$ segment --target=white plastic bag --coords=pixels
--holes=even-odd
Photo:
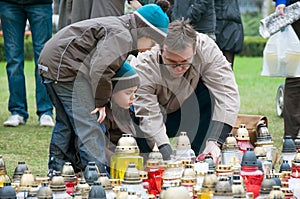
[[[300,77],[300,42],[296,34],[291,25],[288,25],[282,30],[271,36],[267,42],[263,52],[263,69],[261,75],[266,76],[289,77]]]

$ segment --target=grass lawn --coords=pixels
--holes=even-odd
[[[276,93],[278,88],[280,84],[284,83],[285,78],[271,77],[264,77],[260,75],[262,68],[262,58],[252,58],[244,57],[242,58],[238,57],[235,62],[234,71],[237,83],[239,87],[239,91],[241,99],[241,104],[240,113],[246,114],[263,115],[268,118],[268,128],[276,147],[281,151],[283,132],[284,134],[283,122],[283,118],[278,117],[276,111]]]
[[[0,62],[0,143],[0,155],[3,156],[9,176],[12,177],[14,170],[17,165],[18,161],[25,161],[32,173],[36,175],[46,175],[47,171],[48,153],[48,147],[51,136],[51,128],[47,128],[39,127],[38,118],[35,113],[35,92],[33,67],[33,62],[26,62],[25,65],[27,91],[28,109],[30,115],[26,125],[21,126],[14,128],[3,127],[2,123],[5,121],[10,114],[7,109],[8,99],[8,86],[5,66],[5,62]],[[283,119],[276,116],[275,101],[276,91],[280,84],[284,82],[284,78],[278,78],[264,77],[260,76],[262,65],[262,58],[257,58],[237,57],[235,61],[234,71],[239,88],[239,90],[241,97],[241,106],[240,113],[248,114],[263,115],[267,116],[269,124],[269,131],[279,151],[281,150],[283,130]]]
[[[8,96],[9,98],[7,77],[5,67],[6,62],[0,62],[0,108],[0,154],[2,155],[5,162],[8,174],[11,178],[13,176],[14,170],[18,163],[18,161],[25,161],[31,171],[35,174],[46,175],[47,171],[48,147],[51,135],[52,128],[45,128],[39,126],[38,116],[36,115],[35,94],[35,88],[34,69],[33,62],[26,62],[25,66],[27,93],[27,97],[29,116],[27,123],[18,127],[4,127],[3,122],[10,116],[10,112],[8,110]]]

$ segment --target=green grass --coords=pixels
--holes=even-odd
[[[48,151],[49,143],[51,136],[51,129],[39,127],[38,118],[35,113],[35,104],[33,64],[32,62],[26,62],[25,67],[27,90],[28,107],[30,116],[26,125],[21,126],[14,128],[5,128],[2,124],[10,114],[7,109],[8,99],[8,87],[5,66],[5,62],[0,62],[0,107],[0,154],[3,156],[9,176],[12,177],[14,170],[17,165],[18,161],[25,161],[30,170],[36,175],[44,175],[47,173]],[[269,130],[277,147],[281,150],[283,130],[283,119],[278,117],[277,117],[275,109],[275,98],[277,89],[280,84],[284,82],[284,78],[278,78],[264,77],[260,76],[262,65],[262,58],[257,58],[237,57],[235,61],[234,70],[241,97],[241,106],[240,113],[249,114],[257,114],[267,116],[269,123]]]
[[[252,58],[245,57],[241,58],[237,58],[234,67],[234,71],[237,83],[239,87],[239,91],[241,98],[241,104],[240,113],[246,114],[263,115],[268,118],[268,128],[271,135],[275,143],[276,147],[281,149],[282,143],[282,139],[284,131],[283,128],[283,119],[278,117],[276,113],[275,103],[276,95],[277,90],[280,84],[284,83],[284,78],[264,77],[260,75],[262,68],[262,58]]]
[[[2,155],[5,162],[8,174],[11,178],[13,176],[13,172],[19,161],[25,161],[30,170],[36,175],[46,175],[47,171],[48,149],[49,143],[50,141],[52,128],[45,128],[39,126],[38,116],[36,114],[35,95],[34,62],[25,62],[25,70],[27,91],[27,95],[29,118],[26,124],[18,127],[4,127],[2,124],[10,114],[8,110],[8,96],[9,98],[7,78],[5,67],[6,62],[0,62],[0,108],[0,154]]]

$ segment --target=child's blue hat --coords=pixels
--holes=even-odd
[[[150,23],[150,25],[148,24],[151,28],[151,25],[157,28],[165,33],[167,33],[168,29],[168,26],[170,22],[169,18],[159,5],[155,4],[147,4],[137,9],[136,12],[142,16],[146,21],[146,22]]]
[[[139,86],[140,83],[138,74],[137,74],[135,70],[130,64],[125,61],[123,65],[122,66],[113,77],[112,79],[113,87],[113,93],[115,93],[121,90],[122,90],[136,86]]]

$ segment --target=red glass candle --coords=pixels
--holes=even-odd
[[[294,162],[294,164],[291,169],[292,169],[292,174],[290,179],[289,180],[289,189],[290,187],[293,191],[295,197],[300,198],[300,187],[299,189],[300,183],[300,165],[296,163],[296,165]]]
[[[254,148],[250,142],[249,140],[239,140],[237,141],[239,150],[243,152],[244,154],[246,152],[247,148]]]
[[[258,168],[254,166],[242,166],[241,171],[241,175],[244,181],[246,188],[247,192],[253,192],[255,199],[258,195],[259,197],[259,193],[262,181],[264,177],[264,175],[262,171],[258,170]]]
[[[159,195],[162,189],[162,175],[161,171],[157,168],[146,168],[146,170],[148,173],[148,180],[147,180],[149,184],[149,188],[148,190],[149,194],[152,194],[156,196]]]
[[[256,156],[252,148],[248,148],[246,152],[244,153],[241,165],[241,169],[240,173],[244,181],[244,182],[247,192],[253,192],[254,196],[254,198],[258,197],[262,182],[264,178],[264,173],[260,170],[258,169],[257,160]]]
[[[73,180],[65,180],[66,192],[69,194],[75,193],[76,192],[75,187],[77,183],[76,182],[76,178]]]

